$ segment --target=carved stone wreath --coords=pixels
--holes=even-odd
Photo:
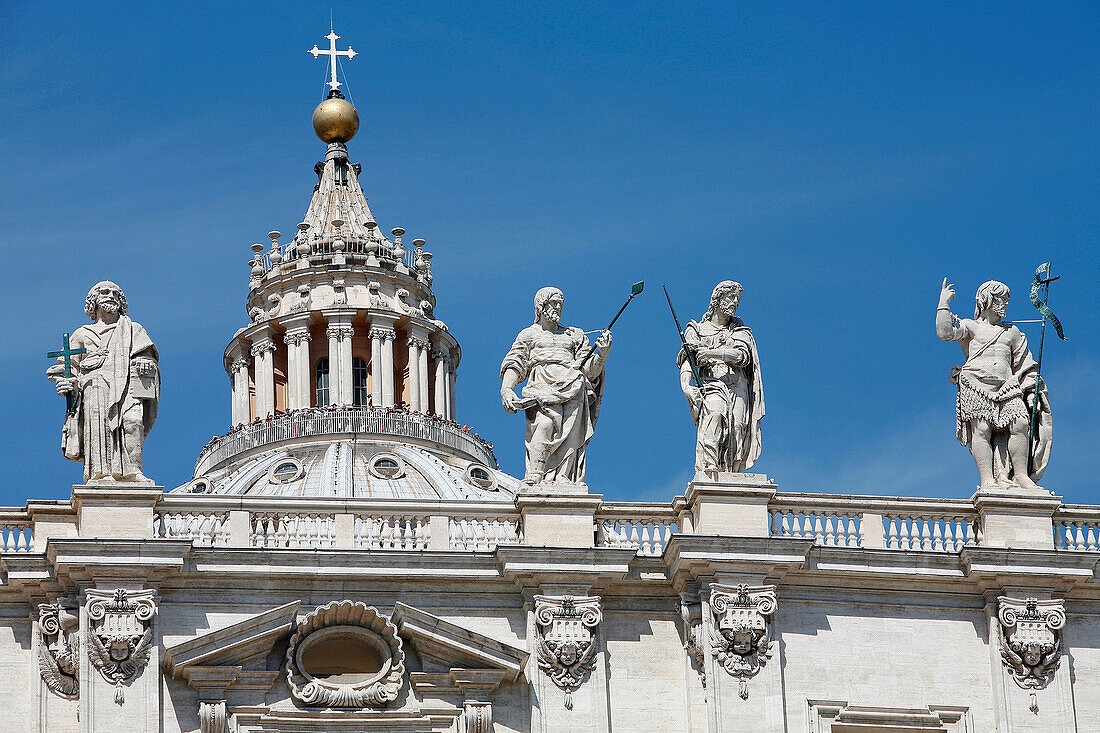
[[[1023,600],[1001,596],[999,600],[1000,642],[1002,659],[1017,685],[1024,689],[1042,689],[1050,682],[1060,662],[1061,630],[1065,624],[1066,617],[1062,601],[1056,600],[1041,601],[1034,598]]]
[[[153,590],[129,591],[122,589],[104,591],[92,589],[87,591],[86,607],[90,623],[87,635],[87,647],[90,660],[106,680],[116,685],[115,702],[121,705],[124,701],[123,686],[132,683],[148,663],[152,649],[152,619],[156,612]]]
[[[715,615],[715,625],[711,630],[711,652],[724,669],[739,681],[739,695],[743,700],[748,698],[747,680],[757,674],[771,656],[772,642],[768,617],[776,610],[775,586],[750,587],[744,584],[733,587],[711,584],[710,605]]]
[[[375,609],[362,603],[346,600],[321,606],[304,618],[291,638],[286,655],[286,674],[291,693],[296,700],[308,706],[346,707],[382,706],[397,699],[405,677],[404,654],[396,627]],[[347,655],[339,660],[332,659],[344,651]]]
[[[587,675],[595,667],[597,650],[595,630],[602,619],[602,612],[599,597],[546,596],[535,595],[536,647],[539,666],[559,688],[565,691],[565,707],[572,710],[572,691],[578,688]]]
[[[49,604],[38,604],[38,623],[34,625],[37,643],[39,668],[43,681],[52,692],[67,699],[77,699],[79,691],[79,618],[64,606],[60,600]]]

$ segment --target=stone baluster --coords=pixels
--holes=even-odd
[[[289,409],[298,409],[310,406],[311,402],[309,351],[311,336],[309,330],[309,315],[287,319],[284,323],[287,329],[284,340],[288,348],[287,362],[288,404]]]
[[[270,336],[265,334],[254,341],[251,350],[255,365],[256,399],[256,417],[262,417],[274,413],[275,406],[274,373],[273,355],[277,346]]]

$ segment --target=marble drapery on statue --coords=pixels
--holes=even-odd
[[[952,368],[949,380],[958,387],[956,406],[956,434],[959,441],[970,449],[978,469],[982,488],[992,488],[1014,484],[1034,490],[1048,463],[1053,432],[1049,398],[1044,384],[1036,393],[1037,365],[1029,350],[1026,337],[1016,326],[1002,323],[1010,294],[1009,287],[997,281],[987,281],[977,290],[974,319],[961,319],[950,312],[949,303],[955,296],[954,288],[944,278],[935,327],[940,339],[959,341],[966,361]],[[1031,407],[1038,398],[1037,427],[1031,444],[1032,470],[1028,475],[1028,438]]]
[[[525,484],[536,484],[541,482],[583,484],[585,475],[585,449],[593,435],[602,400],[604,369],[612,338],[609,331],[602,332],[596,342],[596,350],[581,363],[589,349],[589,340],[580,328],[560,326],[565,296],[556,288],[542,288],[535,296],[536,322],[519,333],[504,359],[500,370],[502,381],[501,400],[509,412],[524,410],[527,418]],[[526,384],[518,397],[513,389],[525,380]]]
[[[67,412],[62,433],[62,450],[67,459],[84,462],[84,482],[115,481],[150,482],[142,473],[143,441],[156,420],[160,386],[157,349],[143,327],[128,317],[125,296],[120,288],[112,282],[104,281],[94,285],[87,296],[85,312],[94,322],[80,327],[71,336],[73,349],[83,348],[86,352],[73,359],[73,376],[65,377],[61,364],[50,367],[46,374],[56,383],[59,394],[72,394],[72,408]]]
[[[740,472],[750,469],[760,456],[762,445],[761,424],[765,411],[759,356],[752,332],[735,314],[743,291],[741,284],[724,280],[714,288],[708,310],[699,322],[689,321],[683,332],[684,342],[693,352],[703,384],[694,386],[690,384],[693,373],[684,347],[677,355],[682,390],[688,400],[692,417],[697,426],[696,470],[703,472]]]

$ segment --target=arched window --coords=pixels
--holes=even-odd
[[[352,361],[353,387],[353,404],[357,406],[366,406],[368,403],[368,366],[366,360],[361,357],[354,357]]]
[[[320,407],[330,404],[329,373],[329,359],[326,357],[318,360],[315,369],[316,393],[316,406]]]

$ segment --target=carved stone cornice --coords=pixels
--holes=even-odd
[[[572,691],[578,688],[595,666],[598,652],[597,628],[602,619],[602,610],[599,596],[575,597],[534,595],[535,604],[536,644],[539,668],[560,688],[565,692],[565,707],[572,710]]]
[[[116,684],[115,701],[120,704],[124,701],[123,687],[133,682],[141,673],[147,664],[153,648],[152,618],[157,613],[154,590],[128,591],[120,588],[113,591],[91,589],[86,592],[86,609],[90,623],[86,638],[87,652],[92,663],[108,682]]]
[[[1030,690],[1043,689],[1052,679],[1060,663],[1061,649],[1061,630],[1067,622],[1063,600],[1039,600],[1035,598],[1020,599],[1002,596],[998,598],[998,614],[1001,655],[1007,670],[1019,687]]]
[[[773,636],[769,619],[777,607],[776,586],[751,586],[744,584],[732,587],[712,583],[710,587],[710,606],[714,614],[714,625],[711,631],[711,653],[728,673],[739,680],[739,697],[746,700],[749,694],[747,680],[757,674],[771,656],[772,652]]]

